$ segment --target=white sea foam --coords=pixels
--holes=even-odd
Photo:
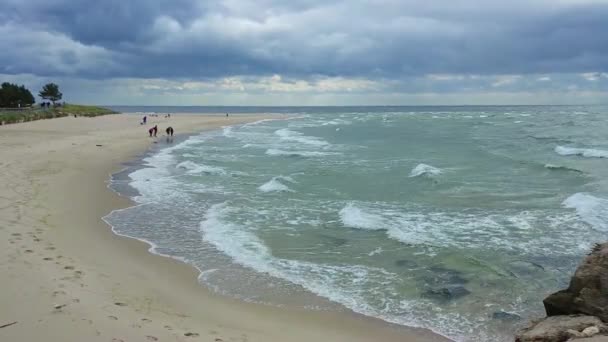
[[[442,170],[438,168],[425,164],[421,163],[411,170],[409,177],[413,177],[424,176],[430,177],[440,175],[442,172]]]
[[[584,228],[574,215],[565,215],[548,219],[545,211],[530,211],[514,212],[510,211],[490,213],[483,211],[478,213],[452,212],[435,212],[413,208],[409,210],[384,204],[349,202],[339,212],[340,220],[345,227],[368,230],[384,230],[389,238],[408,244],[458,248],[492,248],[496,250],[544,253],[548,254],[571,252],[579,249],[583,251],[588,247],[589,231]],[[543,230],[551,226],[552,235],[547,237]]]
[[[379,247],[375,249],[369,253],[368,252],[368,256],[372,256],[380,254],[383,252],[383,248],[381,247]]]
[[[227,126],[223,127],[223,136],[228,137],[228,138],[233,137],[233,127],[231,126]]]
[[[321,157],[331,155],[335,155],[338,153],[332,152],[310,151],[289,151],[278,149],[269,149],[264,153],[271,156],[281,156],[304,157]]]
[[[556,153],[565,156],[572,155],[576,155],[584,157],[593,158],[608,158],[608,151],[596,149],[576,148],[566,147],[562,146],[558,146],[554,148]]]
[[[213,245],[219,251],[230,257],[235,263],[276,278],[283,279],[300,286],[320,296],[341,304],[358,313],[383,319],[389,322],[416,327],[428,327],[428,319],[433,316],[433,321],[447,323],[434,326],[434,330],[457,338],[461,335],[462,328],[472,323],[465,317],[451,313],[445,313],[436,305],[430,305],[423,300],[408,301],[400,297],[394,298],[390,295],[383,298],[386,308],[399,313],[399,316],[388,312],[368,302],[370,291],[383,295],[397,293],[401,285],[400,276],[381,268],[352,264],[330,264],[316,263],[300,260],[278,258],[272,255],[272,250],[255,234],[253,228],[226,220],[235,214],[234,208],[229,207],[227,203],[215,204],[209,209],[200,225],[203,240]],[[344,286],[344,280],[348,280],[349,286]]]
[[[322,139],[315,137],[305,135],[299,132],[293,131],[287,128],[276,130],[274,134],[279,136],[281,140],[286,141],[296,142],[304,144],[319,147],[329,146],[328,142]]]
[[[575,209],[578,216],[584,221],[593,227],[594,229],[602,231],[608,231],[608,200],[606,199],[596,197],[586,193],[576,193],[566,199],[563,203],[564,206],[568,208]]]
[[[178,168],[188,170],[187,173],[190,174],[201,174],[201,173],[205,174],[222,175],[227,173],[223,168],[211,166],[207,165],[197,164],[191,161],[185,161],[180,163],[175,167]]]
[[[365,211],[358,207],[353,203],[348,203],[345,207],[341,209],[339,213],[341,222],[346,226],[356,228],[370,230],[379,230],[386,229],[386,226],[384,222],[384,218],[380,215],[376,215],[372,213],[365,212]]]
[[[269,181],[259,187],[258,189],[263,192],[294,192],[290,188],[282,183],[278,180],[278,177],[274,177]]]

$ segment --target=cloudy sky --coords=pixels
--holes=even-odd
[[[26,84],[37,91],[44,82],[53,81],[60,85],[67,101],[102,104],[197,105],[266,105],[529,104],[608,103],[608,0],[307,0],[0,0],[0,80]]]

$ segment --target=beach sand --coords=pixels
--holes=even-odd
[[[447,341],[425,330],[399,327],[352,313],[322,312],[279,308],[247,303],[213,294],[197,282],[197,271],[191,267],[172,259],[150,254],[145,243],[132,239],[116,236],[101,218],[112,210],[133,205],[129,200],[116,194],[106,187],[110,174],[123,168],[122,164],[144,153],[155,142],[164,143],[163,131],[169,124],[180,134],[265,118],[261,116],[176,116],[169,119],[151,117],[148,126],[139,126],[139,116],[114,115],[94,118],[64,118],[0,126],[0,167],[2,174],[0,190],[0,326],[16,322],[0,329],[0,342],[56,341],[105,341],[109,342],[160,341]],[[146,128],[159,123],[159,139],[148,138]]]

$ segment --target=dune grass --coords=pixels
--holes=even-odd
[[[111,114],[117,114],[117,112],[101,107],[81,105],[67,104],[62,106],[48,109],[43,109],[39,107],[17,110],[4,110],[0,109],[0,124],[7,124],[23,122],[69,116],[77,116],[92,117]]]

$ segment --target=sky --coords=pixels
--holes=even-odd
[[[109,105],[315,105],[586,104],[608,103],[608,0],[375,0],[97,0],[0,0],[0,81],[24,84],[36,93],[45,82],[58,83],[67,102]]]

